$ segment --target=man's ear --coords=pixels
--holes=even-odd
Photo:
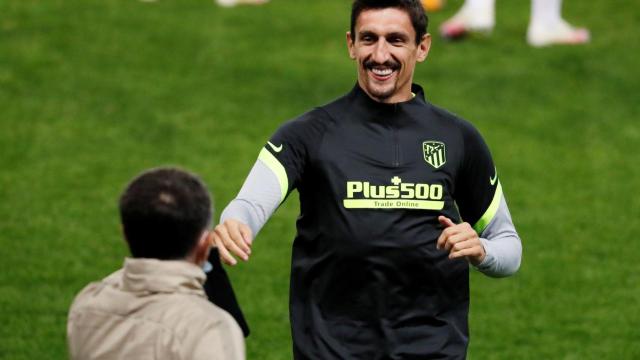
[[[197,243],[193,251],[193,259],[197,265],[202,265],[208,259],[210,250],[212,245],[211,232],[207,230],[208,231],[204,231]]]
[[[349,55],[351,59],[355,59],[356,58],[354,48],[354,42],[355,40],[352,36],[350,31],[349,30],[346,34],[347,45],[348,49]]]
[[[423,35],[421,42],[418,44],[417,55],[417,59],[416,57],[417,62],[423,62],[427,57],[430,49],[432,38],[431,39],[431,34],[427,33],[428,34]]]

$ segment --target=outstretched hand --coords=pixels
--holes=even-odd
[[[212,239],[219,252],[221,261],[229,265],[236,265],[237,261],[233,255],[247,262],[251,253],[251,248],[253,237],[251,229],[245,224],[229,218],[222,223],[217,225],[211,233]]]
[[[444,216],[439,216],[438,221],[445,227],[438,239],[436,244],[438,249],[442,249],[449,252],[449,258],[454,259],[464,257],[473,265],[478,265],[484,260],[486,253],[484,248],[475,230],[467,223],[456,224],[450,219]]]

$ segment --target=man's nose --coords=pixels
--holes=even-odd
[[[375,45],[372,56],[372,60],[380,64],[385,63],[390,57],[389,49],[389,45],[384,38],[380,38]]]

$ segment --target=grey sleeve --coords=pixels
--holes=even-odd
[[[486,275],[493,277],[505,277],[514,274],[519,268],[521,262],[522,248],[521,241],[514,227],[504,196],[502,194],[499,206],[495,215],[480,236],[480,240],[482,243],[486,252],[486,256],[482,263],[475,267]]]
[[[251,170],[236,198],[229,203],[222,213],[220,220],[221,223],[228,219],[233,219],[241,222],[247,225],[251,228],[254,238],[270,217],[278,207],[281,201],[281,189],[280,184],[276,175],[262,160],[258,159]]]

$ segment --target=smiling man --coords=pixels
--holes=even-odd
[[[347,34],[348,51],[358,68],[358,84],[346,95],[282,125],[266,144],[237,197],[226,207],[214,236],[223,261],[234,266],[237,257],[248,261],[254,237],[294,188],[300,195],[300,215],[297,220],[297,234],[293,244],[290,297],[290,311],[295,359],[386,359],[465,358],[468,344],[469,264],[488,276],[500,277],[514,274],[520,266],[521,243],[512,222],[492,158],[483,139],[471,124],[427,102],[421,87],[412,83],[415,66],[426,59],[431,41],[423,8],[419,0],[358,0],[353,3],[350,30]]]

